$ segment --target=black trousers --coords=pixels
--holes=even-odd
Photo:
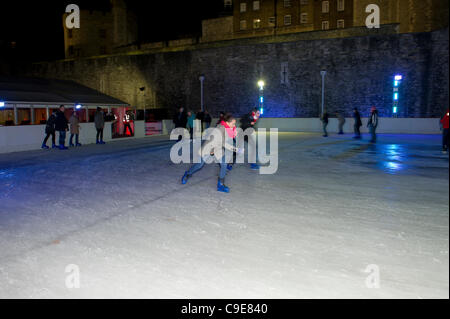
[[[443,150],[448,150],[449,146],[449,129],[443,129],[443,135],[442,140]]]
[[[360,136],[361,136],[360,130],[360,126],[358,125],[354,125],[354,130],[355,136],[359,137]]]
[[[96,141],[98,142],[100,138],[100,141],[103,141],[103,129],[97,129]]]
[[[56,139],[55,135],[55,131],[51,131],[53,132],[46,133],[46,136],[43,142],[44,145],[46,145],[48,140],[51,135],[52,137],[52,145],[55,145],[55,141]]]

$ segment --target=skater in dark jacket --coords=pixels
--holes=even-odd
[[[328,137],[327,128],[329,121],[329,115],[326,111],[322,116],[321,120],[323,125],[323,130],[324,134],[323,137]]]
[[[176,128],[186,128],[188,119],[187,114],[182,106],[174,117],[173,120],[175,127]]]
[[[103,140],[103,133],[105,122],[105,116],[103,111],[102,108],[98,107],[96,111],[94,119],[96,131],[97,131],[96,138],[96,144],[106,144]]]
[[[56,113],[52,113],[46,122],[45,132],[46,136],[43,142],[42,147],[44,149],[48,149],[50,148],[46,145],[48,140],[51,135],[52,137],[52,148],[56,148],[57,147],[55,141],[56,140],[55,135],[55,127],[56,117]]]
[[[251,112],[247,114],[244,115],[241,119],[240,124],[240,128],[244,131],[250,128],[254,128],[260,118],[261,114],[259,110],[257,108],[253,108]],[[258,163],[258,158],[256,148],[256,136],[255,132],[249,136],[245,136],[244,142],[246,142],[248,146],[252,146],[256,152],[256,163],[252,163],[250,164],[250,168],[254,170],[259,170],[260,168],[259,164]],[[228,168],[231,170],[232,166]]]
[[[360,139],[361,137],[360,128],[362,125],[361,117],[359,112],[357,108],[355,108],[353,109],[354,127],[354,138],[356,139]]]
[[[208,111],[205,111],[204,116],[205,129],[208,129],[211,125],[212,119]]]
[[[65,150],[69,149],[65,146],[66,132],[69,130],[68,121],[65,115],[65,108],[62,104],[59,109],[56,113],[55,126],[55,130],[59,132],[59,146],[60,150]]]
[[[369,129],[371,134],[371,138],[370,142],[372,143],[376,143],[377,136],[376,135],[376,130],[378,126],[378,111],[374,105],[371,109],[371,114],[369,118],[368,125],[367,125]]]

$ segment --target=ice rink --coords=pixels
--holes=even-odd
[[[356,141],[349,135],[324,138],[317,134],[299,133],[279,133],[279,169],[276,175],[260,175],[245,165],[238,165],[228,174],[226,184],[232,189],[230,194],[217,193],[216,189],[218,165],[209,165],[182,186],[179,180],[188,166],[171,164],[169,153],[172,143],[165,137],[113,142],[103,146],[92,145],[67,151],[51,150],[0,155],[0,298],[435,298],[449,298],[449,156],[440,154],[440,136],[398,135],[380,135],[378,145],[369,145],[367,139]],[[66,280],[75,274],[72,269],[79,269],[80,288],[69,289]]]

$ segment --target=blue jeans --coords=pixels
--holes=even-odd
[[[59,145],[61,146],[65,146],[66,132],[67,131],[59,131]]]
[[[328,123],[325,123],[324,121],[323,126],[323,131],[325,136],[327,136],[328,135],[327,130]]]
[[[191,167],[188,171],[187,174],[189,175],[193,175],[194,174],[203,168],[206,163],[205,163],[205,162],[202,156],[200,163],[197,163],[192,166]],[[225,161],[225,156],[224,156],[221,161],[220,166],[219,178],[222,179],[224,179],[226,175],[227,171],[227,164]]]

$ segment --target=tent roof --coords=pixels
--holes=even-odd
[[[87,105],[91,104],[109,106],[128,106],[128,103],[122,101],[72,81],[37,78],[21,78],[0,76],[0,101],[10,104],[18,103],[27,104],[74,104],[79,103],[83,105]]]

